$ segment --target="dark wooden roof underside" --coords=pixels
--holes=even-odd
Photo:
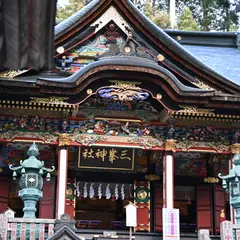
[[[49,69],[53,67],[54,32],[56,5],[56,0],[1,0],[0,5],[0,69],[9,69],[14,70],[27,69],[31,68],[36,70]]]

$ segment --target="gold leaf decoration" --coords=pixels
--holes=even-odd
[[[54,104],[67,104],[66,101],[66,100],[70,99],[66,97],[55,97],[43,98],[39,98],[31,97],[32,100],[30,101],[34,103],[39,103]]]
[[[179,106],[184,109],[177,111],[179,113],[186,113],[201,114],[208,114],[215,115],[214,110],[215,109],[204,109],[192,106],[187,106],[181,105]]]
[[[197,79],[195,79],[199,82],[193,82],[193,84],[201,89],[208,90],[215,90],[215,89],[208,85]]]
[[[9,71],[5,71],[0,73],[0,77],[14,78],[15,77],[24,73],[28,71],[29,70],[16,70],[18,71],[11,70],[7,70]]]
[[[112,87],[123,89],[142,89],[136,86],[137,85],[141,84],[141,82],[133,82],[123,81],[119,81],[111,80],[110,82],[114,84],[114,85],[109,86]]]

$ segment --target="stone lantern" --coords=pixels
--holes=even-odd
[[[236,224],[240,224],[240,154],[238,153],[236,153],[233,158],[233,163],[235,166],[234,168],[230,170],[229,174],[225,176],[222,176],[220,172],[218,176],[222,179],[222,184],[224,189],[230,193],[230,205],[235,209],[236,215]]]
[[[20,166],[13,166],[12,163],[9,167],[13,172],[13,179],[15,180],[18,175],[21,175],[19,183],[20,188],[19,195],[22,199],[24,203],[24,207],[23,210],[24,214],[23,218],[36,218],[35,214],[37,210],[36,205],[37,201],[41,199],[43,195],[42,191],[43,184],[43,180],[42,175],[46,175],[46,180],[49,181],[51,177],[50,172],[54,171],[56,167],[48,168],[44,168],[44,162],[37,159],[39,152],[37,145],[34,142],[30,147],[28,151],[29,158],[23,161],[20,161]]]

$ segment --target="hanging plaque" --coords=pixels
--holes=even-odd
[[[110,147],[80,147],[79,150],[78,168],[90,168],[101,169],[122,170],[133,170],[134,168],[134,161],[135,149],[118,148]]]

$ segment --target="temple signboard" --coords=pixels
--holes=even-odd
[[[8,221],[7,216],[3,215],[5,214],[0,214],[0,239],[5,240],[7,239]]]
[[[78,168],[92,168],[99,169],[120,170],[132,170],[134,169],[134,165],[135,149],[129,148],[104,147],[80,147],[79,149]]]
[[[164,208],[162,209],[163,229],[163,240],[179,240],[180,238],[180,230],[179,213],[179,209],[170,209]]]
[[[233,225],[231,221],[224,221],[220,223],[220,231],[221,235],[219,236],[221,236],[221,240],[233,240]]]

